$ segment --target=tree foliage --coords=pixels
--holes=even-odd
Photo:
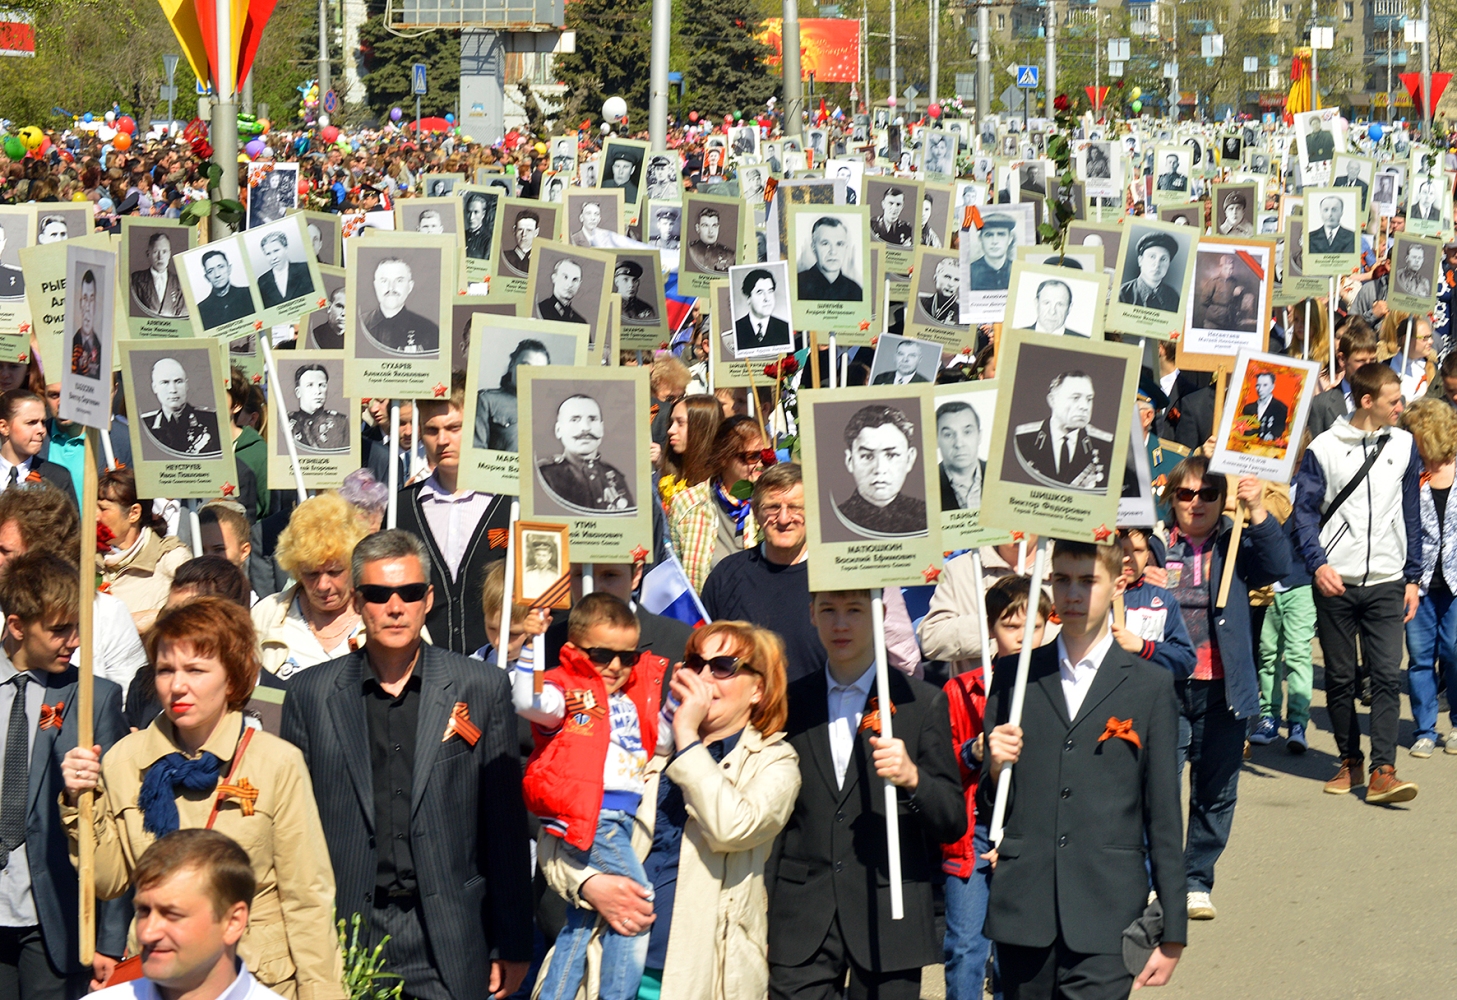
[[[576,52],[555,56],[554,67],[557,79],[568,86],[558,117],[559,122],[574,124],[584,118],[598,118],[603,101],[610,96],[621,96],[628,104],[630,119],[645,122],[649,99],[650,71],[651,0],[574,0],[565,7],[566,28],[576,31]]]
[[[426,63],[429,93],[421,98],[421,113],[426,116],[441,116],[455,110],[459,92],[460,44],[458,31],[438,30],[415,34],[396,34],[388,31],[381,16],[372,16],[361,25],[359,35],[364,57],[364,73],[361,79],[368,91],[367,106],[376,117],[383,119],[392,107],[399,106],[412,116],[414,103],[411,74],[413,63]]]
[[[779,74],[764,62],[773,52],[772,47],[757,40],[754,35],[759,23],[758,3],[754,0],[716,0],[712,3],[697,4],[681,19],[678,33],[685,56],[684,78],[690,101],[701,110],[720,113],[738,109],[759,109],[779,88]]]

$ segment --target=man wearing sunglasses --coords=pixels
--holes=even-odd
[[[281,734],[301,749],[310,772],[335,875],[337,915],[346,921],[358,913],[371,949],[389,935],[383,954],[391,972],[401,976],[406,995],[433,1000],[481,1000],[486,957],[489,961],[489,994],[503,1000],[522,983],[532,954],[532,891],[516,723],[506,671],[489,669],[441,647],[422,642],[421,633],[436,598],[429,576],[430,554],[418,537],[391,529],[367,537],[356,546],[350,562],[355,604],[366,629],[363,649],[300,674],[285,705]]]

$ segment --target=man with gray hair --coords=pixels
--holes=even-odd
[[[379,261],[374,270],[373,288],[378,305],[363,316],[364,331],[381,347],[400,354],[435,353],[439,351],[439,327],[437,323],[406,308],[407,299],[416,285],[410,263],[398,257],[389,257]]]
[[[302,749],[309,772],[336,779],[316,782],[314,791],[335,875],[337,915],[346,922],[359,913],[369,949],[383,943],[383,958],[409,996],[437,1000],[479,1000],[486,991],[501,997],[516,991],[525,975],[533,950],[530,864],[515,721],[507,676],[422,639],[425,621],[435,601],[425,544],[407,531],[387,530],[364,538],[350,558],[355,608],[366,626],[363,648],[303,672],[292,681],[281,724],[283,737]]]
[[[1342,225],[1345,201],[1341,196],[1332,194],[1324,197],[1319,201],[1320,226],[1308,232],[1307,236],[1309,251],[1312,255],[1329,254],[1350,254],[1356,251],[1354,231]]]
[[[1088,334],[1067,328],[1067,322],[1073,299],[1072,291],[1070,285],[1059,279],[1050,278],[1042,281],[1038,286],[1035,295],[1036,317],[1033,329],[1038,332],[1056,335],[1077,336],[1086,337]]]

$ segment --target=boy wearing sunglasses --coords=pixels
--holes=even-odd
[[[669,661],[639,649],[639,624],[630,607],[614,595],[599,592],[583,596],[568,616],[568,641],[561,649],[559,666],[545,673],[541,691],[535,693],[531,653],[525,649],[513,675],[513,702],[519,715],[532,723],[535,746],[521,786],[527,808],[541,819],[544,834],[560,837],[578,854],[580,863],[602,873],[625,876],[652,890],[632,843],[635,815],[646,788],[646,770],[650,754],[671,751],[672,728],[660,715],[662,682]],[[608,926],[603,931],[599,994],[602,1000],[635,1000],[647,956],[649,923],[626,925],[628,936]],[[598,918],[594,911],[570,907],[540,990],[541,1000],[572,1000],[584,977],[587,946]]]

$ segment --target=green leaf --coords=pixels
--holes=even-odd
[[[1051,240],[1057,235],[1058,229],[1049,223],[1043,223],[1038,228],[1038,232],[1041,238],[1045,240]]]
[[[754,484],[747,480],[738,480],[729,490],[729,495],[738,500],[744,500],[749,499],[753,492]]]
[[[183,218],[191,222],[196,222],[213,214],[215,206],[213,202],[205,199],[191,203],[185,208],[182,214]]]
[[[245,211],[244,205],[240,202],[236,200],[226,199],[217,199],[218,212],[241,213]]]
[[[210,188],[220,184],[222,179],[223,173],[222,168],[216,164],[210,164],[207,173]]]

